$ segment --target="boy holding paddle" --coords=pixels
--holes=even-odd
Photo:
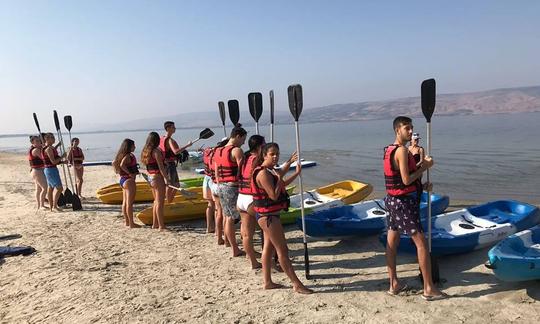
[[[413,129],[412,121],[409,117],[399,116],[393,120],[393,127],[396,135],[394,143],[385,148],[384,159],[384,168],[385,184],[387,195],[384,200],[388,212],[387,221],[387,228],[388,232],[387,239],[386,256],[390,282],[389,295],[396,295],[407,289],[407,285],[399,283],[396,270],[396,255],[401,233],[410,236],[416,246],[419,263],[423,277],[424,287],[423,298],[428,301],[446,298],[447,296],[436,288],[432,279],[430,257],[420,220],[419,203],[424,186],[431,191],[431,184],[427,183],[423,186],[420,180],[423,172],[432,167],[434,163],[431,157],[426,156],[418,169],[414,158],[405,145],[411,140]]]

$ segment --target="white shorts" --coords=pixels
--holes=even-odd
[[[213,196],[217,196],[218,195],[217,190],[217,185],[215,184],[210,176],[205,175],[203,182],[203,198],[207,200],[213,199],[212,195]]]
[[[237,207],[240,211],[245,212],[247,212],[248,208],[253,202],[253,196],[251,195],[242,194],[240,193],[237,200]]]

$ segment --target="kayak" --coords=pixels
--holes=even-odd
[[[98,194],[96,197],[106,204],[122,204],[123,198],[123,191],[114,191],[102,194]],[[137,188],[134,203],[150,202],[154,200],[153,194],[151,188],[145,189],[141,189]],[[198,198],[202,199],[202,187],[193,187],[184,189],[190,192],[195,193]],[[175,197],[173,201],[182,201],[186,199],[179,191]]]
[[[488,253],[489,260],[485,266],[493,270],[496,277],[504,281],[517,281],[536,280],[540,279],[540,225],[538,225],[510,236],[505,239],[492,248]]]
[[[306,235],[313,237],[337,238],[378,234],[386,228],[386,221],[387,213],[383,199],[372,200],[344,206],[324,210],[316,211],[305,217]],[[449,206],[449,197],[432,193],[431,195],[432,207],[432,213],[437,214],[442,213]],[[428,193],[424,192],[421,197],[420,208],[420,217],[423,218],[427,217],[427,205]],[[302,222],[299,217],[297,224],[300,230],[302,230]]]
[[[206,214],[207,201],[202,199],[202,197],[196,197],[193,199],[187,199],[169,204],[167,202],[164,206],[164,220],[166,224],[171,223],[190,220],[201,219],[206,218]],[[151,225],[152,223],[152,207],[148,207],[136,215],[144,224]],[[289,186],[286,191],[291,194],[297,186]]]
[[[202,186],[202,184],[204,177],[197,177],[195,178],[189,178],[180,180],[182,186],[182,183],[186,188],[193,187],[198,187]],[[118,183],[116,183],[101,188],[96,191],[96,195],[103,195],[103,194],[115,191],[122,191],[122,189]],[[147,181],[136,181],[136,189],[151,189]]]
[[[540,222],[540,210],[534,206],[513,200],[499,200],[439,215],[432,218],[432,255],[444,255],[459,254],[490,246],[517,232],[533,227]],[[400,235],[399,251],[411,253],[416,253],[416,248],[409,236]],[[380,236],[381,243],[386,244],[386,232]],[[424,231],[427,239],[427,222],[423,222]]]
[[[371,193],[373,189],[371,185],[351,180],[345,180],[315,189],[310,191],[304,192],[304,213],[308,214],[315,211],[342,206],[346,204],[356,203],[364,199]],[[301,217],[301,196],[298,194],[290,197],[290,206],[288,211],[280,213],[281,224],[293,224],[297,218]]]

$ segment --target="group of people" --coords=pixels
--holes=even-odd
[[[277,170],[280,152],[278,143],[267,143],[262,135],[252,135],[248,141],[249,150],[245,153],[241,148],[247,138],[247,131],[239,124],[232,129],[229,138],[224,138],[213,147],[206,148],[203,153],[205,175],[203,183],[203,197],[208,203],[206,211],[207,233],[215,233],[218,245],[230,246],[233,257],[246,256],[253,269],[262,268],[264,289],[272,289],[282,287],[272,281],[271,272],[272,268],[285,272],[292,282],[294,291],[303,294],[313,293],[297,277],[290,261],[283,228],[280,219],[280,212],[289,208],[289,197],[285,188],[301,174],[301,163],[297,163],[295,171],[287,177],[291,164],[297,160],[296,152]],[[387,241],[386,256],[390,282],[389,295],[396,295],[408,288],[398,280],[396,269],[396,258],[400,234],[408,234],[415,243],[424,285],[423,299],[434,300],[448,297],[433,284],[429,252],[420,221],[419,204],[422,191],[433,187],[430,183],[422,184],[421,179],[424,172],[433,166],[433,159],[426,155],[419,143],[420,137],[418,133],[413,133],[412,119],[400,115],[393,122],[395,137],[394,143],[385,148],[383,165],[386,191],[385,204],[387,211]],[[176,130],[174,122],[168,121],[164,123],[165,134],[161,138],[157,132],[150,132],[141,153],[141,162],[145,165],[154,198],[153,207],[153,229],[166,230],[163,211],[165,202],[172,202],[180,183],[177,171],[177,160],[186,149],[192,145],[191,141],[181,147],[172,137]],[[54,135],[47,133],[40,136],[32,136],[28,157],[36,187],[36,199],[38,208],[45,208],[45,195],[49,203],[49,210],[60,210],[57,203],[63,188],[57,166],[65,162],[74,166],[77,180],[77,192],[81,193],[84,155],[78,145],[80,140],[73,138],[69,152],[62,155],[58,153]],[[136,177],[139,173],[134,140],[124,139],[112,164],[120,178],[119,183],[123,191],[122,211],[126,226],[132,228],[141,227],[133,221],[133,204],[136,192]],[[256,252],[253,245],[253,238],[257,225],[264,232],[262,255]],[[239,221],[243,250],[239,248],[236,238],[236,225]]]
[[[35,196],[37,209],[61,212],[62,210],[59,205],[59,200],[63,191],[63,186],[58,168],[59,165],[68,164],[68,167],[73,168],[75,177],[75,191],[81,197],[84,170],[83,163],[85,158],[82,150],[79,146],[79,139],[75,137],[71,140],[71,144],[69,151],[58,154],[58,148],[60,144],[54,145],[56,141],[55,137],[53,133],[41,133],[43,134],[30,136],[30,147],[27,156],[31,170],[31,175],[35,185]],[[46,207],[45,203],[49,204]]]

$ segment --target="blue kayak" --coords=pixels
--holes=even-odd
[[[314,212],[305,216],[306,230],[306,234],[312,237],[329,237],[334,238],[371,235],[380,233],[386,226],[386,211],[383,199],[377,199]],[[449,205],[449,197],[436,194],[431,194],[432,208],[433,214],[438,214],[443,212]],[[424,192],[421,197],[420,210],[421,218],[425,218],[427,214],[427,201],[428,193]],[[297,219],[297,225],[302,229],[301,219]]]
[[[439,215],[432,217],[432,255],[440,255],[461,254],[492,245],[515,233],[534,226],[540,223],[540,212],[537,207],[513,200],[499,200]],[[403,252],[416,253],[416,248],[410,237],[406,235],[400,236],[399,250]],[[386,232],[380,235],[381,243],[386,244]],[[423,223],[424,232],[427,240],[427,223]]]
[[[540,224],[527,230],[522,231],[506,238],[491,249],[488,253],[489,260],[486,264],[486,267],[490,268],[498,278],[504,281],[518,281],[535,280],[540,279]]]

